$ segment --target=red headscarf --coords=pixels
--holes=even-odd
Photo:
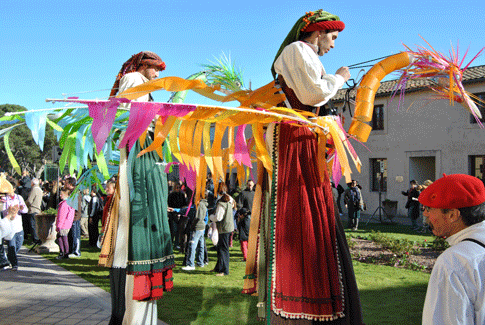
[[[158,67],[161,71],[165,69],[166,65],[158,55],[152,52],[148,51],[144,51],[134,55],[127,61],[123,65],[120,71],[117,76],[114,84],[112,88],[110,93],[110,97],[115,96],[118,91],[120,80],[125,74],[137,71],[140,66],[146,65],[150,67]]]

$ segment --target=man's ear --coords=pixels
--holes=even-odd
[[[449,220],[449,221],[454,222],[463,220],[461,218],[461,214],[459,210],[457,209],[451,209],[448,216]]]

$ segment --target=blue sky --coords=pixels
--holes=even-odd
[[[225,53],[243,70],[245,84],[251,81],[253,90],[271,81],[270,67],[277,50],[296,20],[307,11],[322,9],[337,15],[345,22],[346,28],[339,36],[334,49],[321,58],[328,73],[333,73],[340,67],[404,51],[403,43],[411,47],[425,44],[419,35],[423,37],[436,49],[446,54],[459,40],[461,56],[470,47],[467,63],[485,44],[485,4],[481,1],[377,1],[272,1],[232,1],[218,2],[181,0],[109,1],[98,0],[72,1],[49,0],[0,1],[0,104],[17,104],[32,109],[48,108],[54,105],[45,102],[45,98],[61,98],[66,94],[97,90],[101,91],[75,95],[85,99],[106,98],[122,63],[135,53],[145,50],[157,52],[167,64],[167,69],[160,75],[186,77],[201,70],[201,64],[206,64]],[[196,94],[187,96],[187,103],[208,103],[205,99]],[[170,93],[160,91],[153,94],[156,101],[166,101]],[[485,54],[473,62],[473,66],[485,64]],[[359,70],[352,70],[353,78]]]

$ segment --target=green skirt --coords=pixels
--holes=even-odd
[[[164,172],[162,162],[156,151],[149,152],[136,159],[136,155],[142,150],[138,140],[129,153],[135,157],[130,167],[132,175],[132,189],[130,189],[130,214],[129,241],[127,273],[136,275],[151,274],[171,269],[175,266],[167,212],[167,199],[168,195],[167,174]],[[152,141],[148,136],[144,147],[149,146]]]

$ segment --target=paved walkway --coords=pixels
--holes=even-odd
[[[24,246],[20,251],[18,271],[6,270],[0,272],[0,325],[41,324],[78,324],[89,325],[108,324],[111,312],[111,305],[110,294],[37,254],[28,252]]]
[[[108,325],[111,312],[111,301],[110,294],[39,255],[34,253],[28,253],[24,246],[20,251],[18,271],[6,270],[0,271],[0,325],[57,324],[68,325],[72,324],[93,325]],[[160,320],[158,324],[164,324]]]

